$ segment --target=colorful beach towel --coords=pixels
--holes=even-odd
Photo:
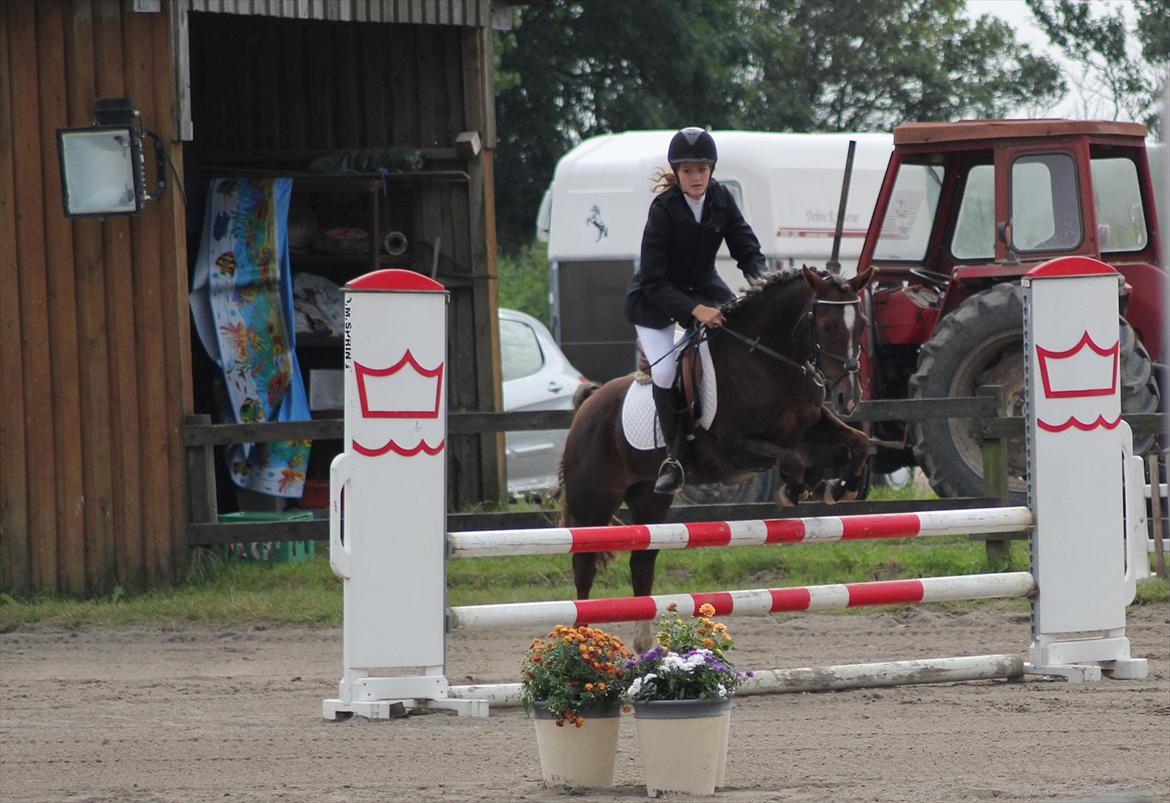
[[[248,422],[309,420],[311,416],[296,356],[292,291],[286,225],[293,180],[285,179],[215,179],[211,185],[190,302],[199,337],[211,357],[222,369],[231,406],[221,419]],[[242,488],[278,496],[299,498],[302,494],[311,441],[234,445],[227,450],[227,462],[233,481]]]

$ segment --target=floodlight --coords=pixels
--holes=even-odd
[[[142,143],[143,136],[153,139],[157,162],[157,195],[165,189],[165,178],[162,143],[158,135],[141,129],[138,112],[128,98],[97,99],[94,109],[95,124],[91,127],[58,129],[57,134],[64,209],[66,217],[132,215],[140,213],[145,204],[154,198],[147,192]]]

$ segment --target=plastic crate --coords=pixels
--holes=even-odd
[[[226,557],[238,559],[274,563],[293,563],[311,559],[315,554],[315,541],[310,540],[302,541],[255,541],[230,543],[221,546]],[[249,511],[221,514],[217,517],[220,523],[234,523],[313,520],[313,512],[309,510],[288,510],[286,511]]]

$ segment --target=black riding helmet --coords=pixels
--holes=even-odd
[[[700,163],[714,166],[718,158],[716,146],[713,138],[710,133],[700,127],[686,127],[677,132],[673,137],[668,148],[668,162],[673,166],[686,162]]]

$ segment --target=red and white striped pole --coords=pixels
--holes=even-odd
[[[659,549],[677,549],[890,538],[925,537],[1013,532],[1028,528],[1033,522],[1032,512],[1026,507],[1008,507],[924,512],[690,523],[479,531],[448,534],[449,555],[454,558]]]
[[[656,620],[667,613],[673,603],[682,617],[691,617],[705,602],[714,605],[716,615],[725,616],[836,609],[867,606],[1027,596],[1035,589],[1034,577],[1028,572],[1005,573],[754,590],[581,600],[478,605],[449,608],[449,628],[491,628],[521,625],[546,628],[558,624],[576,624]]]

